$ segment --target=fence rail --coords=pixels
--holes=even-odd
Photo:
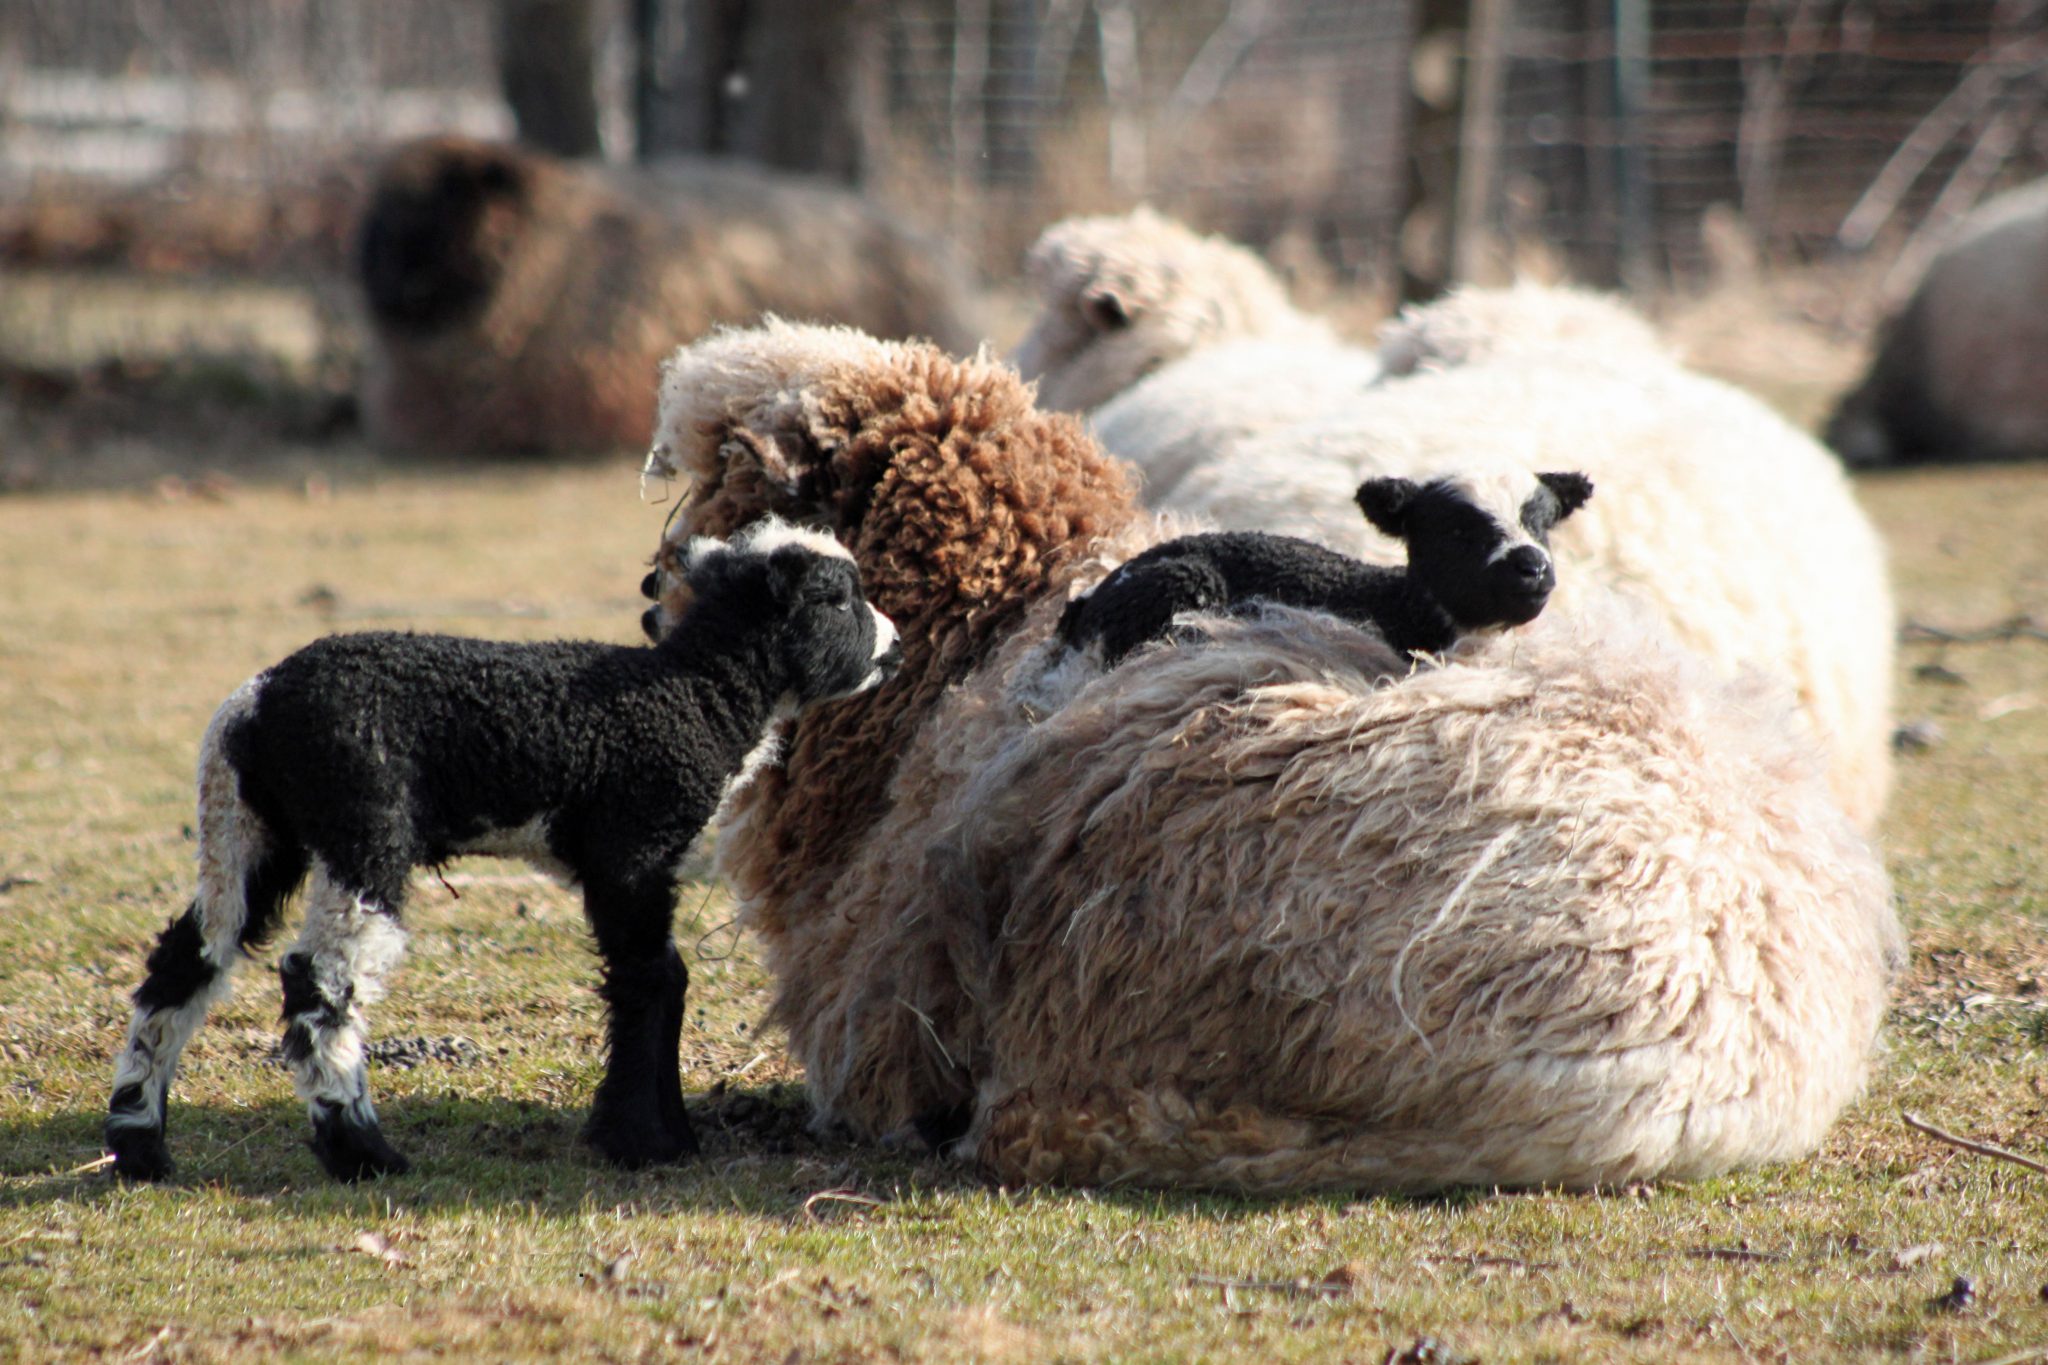
[[[1541,259],[1584,280],[1653,282],[1703,271],[1702,215],[1732,205],[1766,258],[1797,261],[1876,245],[1919,260],[1948,223],[1986,192],[2048,171],[2048,0],[868,0],[879,34],[859,116],[867,179],[879,192],[958,236],[998,273],[1046,220],[1146,200],[1344,283],[1424,288]],[[372,143],[440,126],[497,136],[511,128],[493,70],[489,0],[432,5],[321,5],[309,0],[12,0],[0,9],[0,196],[59,193],[75,181],[286,182]],[[626,0],[601,0],[600,82],[610,155],[630,145]]]

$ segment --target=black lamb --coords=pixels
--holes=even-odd
[[[697,1150],[682,1098],[678,1052],[688,974],[670,936],[679,865],[726,792],[773,752],[775,724],[805,707],[862,692],[881,683],[900,660],[894,626],[864,601],[855,564],[835,540],[767,519],[725,542],[696,540],[687,553],[693,603],[666,637],[650,648],[567,641],[529,644],[389,633],[329,636],[246,682],[217,712],[203,739],[198,778],[198,892],[151,952],[116,1075],[104,1135],[118,1175],[156,1180],[173,1168],[164,1137],[168,1089],[181,1051],[235,966],[275,932],[285,900],[310,873],[305,931],[281,962],[285,1053],[312,1118],[314,1151],[331,1175],[349,1181],[408,1169],[379,1128],[366,1083],[364,1007],[378,999],[405,942],[399,921],[410,871],[474,852],[520,857],[579,882],[602,966],[609,1057],[584,1136],[604,1157],[627,1168],[679,1159]]]
[[[1355,497],[1371,524],[1407,545],[1408,563],[1402,568],[1368,564],[1307,540],[1256,532],[1194,534],[1157,545],[1126,561],[1093,590],[1069,604],[1056,628],[1062,641],[1077,651],[1098,643],[1106,667],[1168,632],[1177,613],[1231,609],[1254,599],[1325,611],[1376,628],[1396,651],[1440,653],[1468,633],[1523,624],[1540,614],[1556,581],[1547,546],[1547,533],[1591,497],[1592,481],[1576,472],[1483,480],[1447,477],[1424,483],[1397,477],[1378,477],[1362,484]]]

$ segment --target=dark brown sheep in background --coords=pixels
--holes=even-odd
[[[964,280],[943,250],[843,189],[741,166],[695,161],[632,169],[575,164],[507,145],[439,135],[400,145],[380,167],[360,230],[357,264],[372,331],[362,382],[362,412],[370,437],[388,450],[455,454],[558,454],[644,448],[654,421],[655,371],[659,358],[719,323],[751,321],[762,313],[846,323],[883,336],[923,336],[956,350],[978,343]]]
[[[1973,212],[1929,266],[1906,304],[1884,329],[1876,356],[1862,382],[1844,397],[1827,426],[1827,441],[1852,468],[1971,461],[2048,458],[2048,180],[1995,197]]]

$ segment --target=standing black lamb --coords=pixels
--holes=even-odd
[[[1159,544],[1125,562],[1091,592],[1068,605],[1057,627],[1060,638],[1077,651],[1099,641],[1104,666],[1113,665],[1141,644],[1165,636],[1178,612],[1226,609],[1254,599],[1328,612],[1375,628],[1402,654],[1445,651],[1464,634],[1525,624],[1540,614],[1556,582],[1546,535],[1592,496],[1592,482],[1581,473],[1536,474],[1527,489],[1494,487],[1504,481],[1446,477],[1424,483],[1398,477],[1371,478],[1357,489],[1356,500],[1373,526],[1408,546],[1405,568],[1368,564],[1307,540],[1254,531],[1196,534]]]
[[[276,930],[284,901],[311,871],[305,931],[282,962],[286,1054],[313,1121],[313,1150],[331,1175],[349,1181],[408,1169],[381,1133],[366,1084],[364,1013],[403,951],[401,917],[410,869],[474,852],[516,856],[580,882],[602,965],[609,1057],[584,1137],[610,1161],[629,1168],[678,1159],[697,1150],[682,1099],[678,1053],[688,973],[670,937],[679,863],[723,797],[773,754],[775,725],[813,704],[853,695],[880,684],[901,659],[893,625],[864,601],[855,564],[835,540],[767,518],[726,542],[700,538],[686,552],[693,605],[653,648],[570,641],[530,644],[386,633],[326,637],[254,677],[221,706],[203,738],[198,780],[199,890],[152,951],[116,1076],[104,1135],[118,1175],[156,1180],[173,1167],[164,1138],[168,1088],[182,1049],[238,963]]]

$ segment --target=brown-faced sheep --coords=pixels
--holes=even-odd
[[[1208,645],[1144,650],[1120,667],[1043,687],[1064,600],[1164,532],[1136,511],[1126,477],[1070,419],[1033,412],[1025,385],[1002,367],[828,330],[776,326],[708,338],[668,363],[651,471],[693,481],[659,556],[664,615],[685,605],[673,558],[683,544],[770,511],[820,524],[852,549],[874,603],[904,628],[901,674],[874,694],[799,719],[782,763],[735,800],[717,856],[778,978],[774,1019],[788,1029],[820,1112],[869,1137],[958,1134],[1002,1178],[1291,1188],[1564,1184],[1703,1174],[1808,1151],[1864,1076],[1899,946],[1883,870],[1819,785],[1784,704],[1759,683],[1733,694],[1646,625],[1561,621],[1413,674],[1375,635],[1326,617],[1275,609],[1267,621],[1208,621]]]
[[[2048,456],[2048,180],[1993,198],[1965,220],[1956,239],[1935,257],[1902,310],[1887,325],[1867,375],[1841,402],[1826,428],[1828,441],[1852,467],[1956,461],[2037,459]]]
[[[1046,230],[1027,253],[1024,271],[1040,305],[1034,324],[1014,353],[1015,363],[1027,379],[1036,379],[1041,409],[1078,412],[1092,409],[1161,366],[1216,343],[1253,338],[1335,347],[1338,342],[1325,324],[1293,307],[1283,286],[1254,252],[1220,237],[1204,237],[1146,208],[1128,214],[1067,219]]]
[[[390,449],[461,454],[594,452],[639,447],[654,421],[653,378],[661,355],[719,323],[750,321],[765,311],[857,325],[882,335],[925,335],[953,348],[974,345],[979,335],[964,320],[965,292],[943,252],[845,190],[743,167],[701,161],[637,170],[583,165],[504,145],[440,135],[399,146],[382,165],[359,231],[358,268],[372,330],[361,387],[361,410],[371,438]]]

